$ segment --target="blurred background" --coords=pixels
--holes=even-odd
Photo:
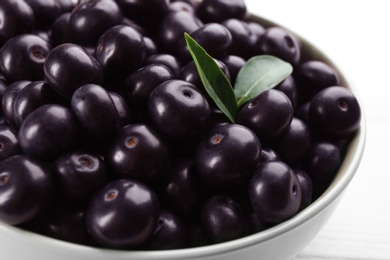
[[[251,13],[264,17],[289,29],[301,36],[316,46],[329,57],[344,74],[349,82],[357,90],[366,116],[367,134],[366,149],[358,171],[335,213],[320,233],[294,260],[315,260],[319,259],[346,260],[390,260],[390,254],[390,130],[390,27],[389,1],[383,0],[377,0],[365,1],[361,0],[323,1],[297,0],[291,1],[275,0],[271,1],[245,0]]]

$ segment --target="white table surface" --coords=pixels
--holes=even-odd
[[[246,0],[248,8],[254,14],[265,17],[290,29],[311,42],[332,59],[337,66],[342,70],[351,84],[355,86],[362,101],[367,122],[367,139],[365,153],[359,169],[332,218],[314,239],[294,260],[318,260],[322,259],[343,260],[390,260],[390,144],[390,10],[389,5],[390,1],[382,0],[329,0],[325,1],[299,0],[290,1],[284,0],[261,1],[257,0]]]

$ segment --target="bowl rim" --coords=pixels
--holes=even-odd
[[[306,208],[290,219],[276,225],[265,230],[245,237],[222,243],[190,248],[167,250],[139,251],[129,250],[121,250],[97,248],[81,245],[55,239],[42,235],[21,229],[17,227],[0,222],[0,232],[5,234],[25,243],[33,244],[34,246],[57,252],[60,250],[67,254],[82,255],[117,258],[116,257],[143,259],[157,260],[168,259],[187,259],[191,258],[226,254],[232,251],[254,246],[265,241],[275,238],[299,227],[312,218],[318,215],[334,202],[343,192],[352,180],[355,175],[364,152],[366,137],[366,121],[361,101],[356,90],[347,80],[344,72],[342,73],[332,60],[320,50],[305,39],[285,26],[276,23],[266,18],[261,17],[254,14],[250,14],[250,20],[261,24],[267,27],[276,26],[284,28],[294,34],[300,41],[305,49],[310,49],[310,53],[314,52],[319,59],[325,61],[330,65],[339,73],[342,83],[354,93],[361,107],[362,115],[359,129],[350,143],[347,153],[335,179],[324,193]]]

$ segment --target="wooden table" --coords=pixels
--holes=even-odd
[[[364,109],[367,122],[367,139],[365,153],[358,171],[349,188],[345,194],[335,213],[325,227],[314,239],[294,260],[321,260],[325,259],[340,260],[390,260],[390,97],[390,15],[389,2],[385,0],[373,0],[369,1],[357,0],[329,0],[325,1],[297,0],[292,1],[282,0],[263,1],[255,0],[246,0],[248,8],[251,12],[285,26],[308,40],[329,56],[344,73],[351,84],[357,88]]]

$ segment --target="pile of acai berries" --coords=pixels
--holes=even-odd
[[[62,240],[97,247],[133,250],[153,250],[195,247],[228,241],[259,232],[291,218],[309,205],[325,191],[339,169],[350,140],[359,128],[361,113],[356,97],[343,85],[340,76],[330,64],[304,56],[300,40],[290,32],[278,26],[267,26],[251,21],[244,0],[133,0],[81,0],[77,3],[72,0],[0,0],[0,83],[1,111],[0,140],[0,222]],[[276,57],[290,64],[294,71],[274,87],[261,93],[241,106],[233,123],[221,111],[205,89],[196,65],[187,47],[184,32],[188,34],[211,55],[233,86],[240,70],[252,56],[267,55]]]

